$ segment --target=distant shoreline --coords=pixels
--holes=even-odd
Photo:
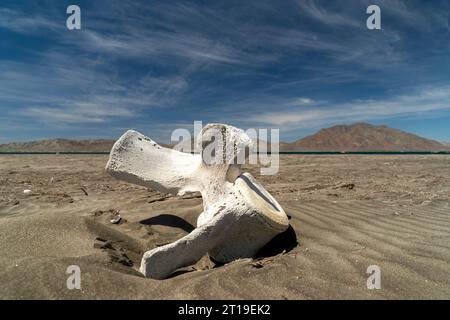
[[[285,151],[281,151],[277,154],[286,155],[450,155],[450,151],[347,151]],[[0,155],[109,155],[111,152],[0,152]],[[267,154],[272,154],[271,152],[267,152]]]

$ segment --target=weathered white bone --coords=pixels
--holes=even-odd
[[[252,141],[241,129],[221,124],[211,124],[204,127],[197,140],[202,147],[202,154],[189,154],[162,147],[152,140],[135,131],[127,131],[114,145],[106,168],[107,172],[116,178],[167,193],[181,195],[187,192],[199,191],[203,199],[203,211],[198,218],[196,228],[189,234],[175,242],[146,252],[142,259],[140,270],[145,276],[157,279],[163,279],[179,268],[193,264],[207,253],[216,261],[224,263],[241,258],[251,257],[276,235],[287,230],[289,223],[285,212],[274,198],[248,173],[241,174],[240,165],[235,163]],[[205,150],[210,146],[217,131],[221,132],[222,138],[215,141],[218,145],[216,156],[226,160],[221,163],[206,161]]]

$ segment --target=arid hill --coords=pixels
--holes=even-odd
[[[413,134],[390,128],[386,126],[376,126],[364,123],[357,123],[352,125],[340,125],[329,128],[319,130],[316,134],[309,136],[291,143],[280,143],[279,147],[279,151],[450,151],[450,145],[436,141],[423,138]],[[46,140],[26,142],[16,142],[0,145],[0,152],[109,152],[115,141],[107,139],[75,140],[61,139]],[[187,147],[190,143],[193,151],[193,140],[182,142]],[[175,144],[160,144],[166,147],[173,147]]]
[[[377,126],[365,123],[358,123],[351,125],[340,125],[320,130],[315,134],[296,141],[292,143],[282,143],[280,149],[287,151],[430,151],[449,150],[449,147],[437,141],[426,139],[410,133],[384,126]]]
[[[17,142],[0,145],[0,152],[109,152],[111,149],[115,141],[106,139],[80,140],[56,139],[49,140],[25,142]]]

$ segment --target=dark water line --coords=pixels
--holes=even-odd
[[[303,151],[299,152],[295,151],[282,151],[277,154],[286,155],[450,155],[450,151],[388,151],[384,152],[376,151],[351,151],[347,152],[333,151]],[[109,152],[0,152],[0,155],[109,155]],[[267,154],[272,154],[271,152],[267,152]]]
[[[380,151],[350,151],[346,152],[334,151],[329,151],[319,152],[315,151],[307,152],[309,151],[301,152],[288,152],[290,151],[283,152],[283,151],[278,154],[289,154],[293,155],[297,154],[301,155],[304,154],[309,155],[307,154],[316,155],[433,155],[437,154],[446,155],[450,155],[450,151],[384,151],[386,152]]]

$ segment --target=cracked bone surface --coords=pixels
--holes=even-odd
[[[132,130],[126,132],[113,146],[106,168],[107,172],[115,178],[173,195],[182,195],[188,192],[200,191],[203,199],[203,212],[199,215],[196,228],[189,234],[174,242],[146,252],[142,258],[140,270],[147,278],[163,279],[179,268],[193,264],[207,253],[216,261],[226,263],[241,258],[251,257],[275,236],[287,230],[289,225],[287,215],[275,199],[248,173],[241,173],[240,161],[251,144],[250,138],[241,130],[231,126],[220,124],[209,124],[202,129],[197,140],[202,152],[198,154],[185,153],[163,147],[144,135]],[[212,149],[214,158],[207,156]]]

